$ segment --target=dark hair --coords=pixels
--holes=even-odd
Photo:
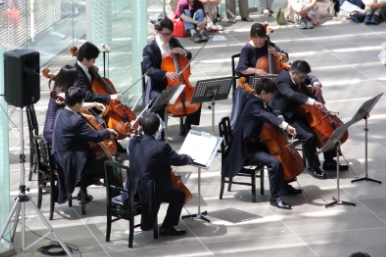
[[[272,79],[268,78],[260,78],[262,79],[258,79],[255,86],[255,90],[256,94],[260,95],[263,90],[267,93],[275,93],[278,91],[278,87],[277,85]]]
[[[290,70],[293,71],[305,74],[307,74],[311,72],[311,68],[309,64],[306,61],[302,60],[297,60],[293,62],[290,67]]]
[[[66,92],[65,102],[67,106],[72,107],[76,105],[78,103],[82,103],[82,102],[84,99],[86,94],[85,93],[81,88],[77,87],[70,87]]]
[[[165,28],[170,29],[168,30],[173,31],[174,29],[174,25],[173,21],[169,18],[165,16],[166,17],[161,17],[157,18],[157,19],[154,24],[154,29],[158,31],[162,31],[164,27]]]
[[[55,76],[54,81],[54,85],[53,89],[57,92],[65,92],[76,83],[78,78],[78,74],[77,70],[74,66],[70,65],[65,65],[60,69],[59,73]]]
[[[153,113],[148,113],[150,114],[145,114],[144,116],[140,117],[138,122],[140,126],[141,126],[144,133],[144,134],[149,135],[154,135],[158,130],[160,125],[160,121],[157,115]]]
[[[366,253],[360,252],[355,252],[357,253],[353,253],[348,257],[370,257],[370,255]]]
[[[265,37],[267,35],[266,28],[263,24],[259,23],[255,23],[251,26],[250,35],[248,41],[257,36],[261,38]]]
[[[85,58],[89,61],[90,59],[97,58],[100,52],[98,48],[93,44],[88,42],[86,42],[79,48],[77,58],[81,63],[83,60],[83,58]]]

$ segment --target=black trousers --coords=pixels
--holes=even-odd
[[[104,178],[105,176],[104,166],[104,162],[99,160],[94,159],[90,157],[91,158],[88,158],[81,174],[81,180],[83,187],[87,187],[93,184],[96,180],[97,179]]]
[[[167,213],[161,226],[161,228],[167,228],[178,225],[181,213],[185,199],[185,193],[182,191],[178,189],[174,188],[170,188],[170,189],[164,198],[163,201],[169,203],[168,210],[167,208]]]
[[[302,142],[303,147],[305,151],[305,157],[307,161],[309,166],[314,167],[320,167],[320,161],[317,152],[316,141],[316,137],[313,131],[306,122],[301,118],[297,119],[288,119],[288,123],[296,129],[297,135],[296,137]],[[334,150],[327,152],[323,153],[325,161],[332,161],[336,153]]]
[[[261,164],[267,166],[270,186],[270,193],[272,198],[275,198],[279,196],[286,195],[287,193],[287,184],[284,179],[283,168],[281,162],[276,158],[265,151],[260,149],[264,149],[265,145],[261,143],[255,142],[257,143],[252,143],[247,145],[247,157],[246,162],[256,165]]]

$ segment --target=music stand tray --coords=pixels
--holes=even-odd
[[[272,79],[272,80],[277,78],[278,75],[274,74],[270,74],[272,75],[262,76],[250,76],[249,79],[249,84],[253,89],[254,90],[255,90],[255,86],[258,80],[262,78],[267,78]]]
[[[339,163],[339,157],[341,141],[340,141],[342,137],[345,133],[347,131],[348,127],[354,123],[355,122],[351,121],[349,122],[344,124],[336,129],[325,144],[320,150],[318,153],[320,153],[329,150],[331,147],[336,146],[336,156],[337,160],[336,160],[337,182],[337,186],[338,196],[337,198],[333,197],[332,196],[333,201],[332,202],[325,205],[326,208],[336,205],[347,205],[356,206],[356,203],[341,200],[340,197],[339,176],[340,172]]]
[[[169,104],[174,104],[174,103],[185,87],[187,85],[183,84],[179,84],[181,85],[174,86],[164,90],[161,93],[149,110],[148,113],[153,112],[155,113]]]
[[[210,223],[209,219],[204,216],[207,215],[207,211],[201,212],[201,169],[205,169],[208,170],[220,146],[223,139],[217,136],[211,135],[208,133],[192,130],[190,130],[182,145],[180,150],[180,154],[186,154],[190,156],[193,160],[192,166],[198,167],[198,214],[191,214],[182,216],[182,219],[192,217],[196,217]]]
[[[232,86],[233,77],[225,77],[227,78],[213,79],[197,81],[196,85],[191,101],[192,105],[194,103],[211,102],[212,118],[212,133],[214,136],[215,132],[214,122],[215,102],[217,100],[224,100],[228,98],[229,92]]]

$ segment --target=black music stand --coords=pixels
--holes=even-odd
[[[181,85],[171,87],[168,89],[163,90],[159,96],[155,101],[153,105],[149,109],[148,113],[153,112],[155,113],[161,109],[166,107],[169,104],[174,104],[177,99],[185,87],[187,85],[183,84],[179,84]],[[165,111],[164,115],[164,119],[165,125],[164,123],[165,138],[165,142],[167,142],[168,134],[167,128],[168,114],[166,110]]]
[[[233,77],[225,77],[227,78],[215,79],[197,81],[195,89],[190,103],[199,103],[211,101],[212,119],[212,134],[215,135],[215,114],[214,116],[215,108],[215,100],[224,100],[228,98],[229,92],[233,81]]]
[[[188,133],[182,145],[180,150],[180,154],[186,154],[190,156],[194,161],[190,165],[194,166],[198,168],[198,211],[196,214],[191,214],[182,216],[181,219],[188,218],[198,218],[210,223],[210,220],[205,216],[209,213],[206,211],[201,212],[201,169],[205,169],[208,170],[215,157],[216,154],[221,145],[223,138],[217,136],[211,135],[208,133],[197,131],[191,129]],[[206,149],[201,149],[203,147]]]
[[[185,86],[184,84],[180,84],[180,85],[172,87],[168,89],[163,90],[152,106],[150,108],[148,112],[148,113],[153,112],[155,113],[169,104],[174,104],[174,103],[183,90]]]
[[[381,184],[382,182],[379,180],[374,179],[369,177],[368,174],[368,130],[369,132],[368,125],[368,119],[370,112],[374,106],[378,101],[383,94],[383,93],[380,94],[364,102],[352,119],[356,122],[362,120],[360,119],[365,119],[365,129],[364,127],[365,135],[365,176],[352,180],[351,179],[351,183],[362,181],[368,181],[377,183]]]
[[[351,121],[337,128],[330,137],[326,144],[322,147],[318,153],[324,152],[331,149],[331,148],[335,146],[336,148],[336,156],[337,160],[336,160],[337,182],[337,186],[338,196],[337,198],[333,197],[332,196],[333,201],[332,202],[325,205],[326,208],[336,205],[347,205],[356,206],[356,204],[351,202],[341,200],[340,197],[340,193],[339,178],[340,174],[339,161],[340,149],[341,141],[340,141],[342,137],[345,133],[350,125],[354,124],[355,122],[351,120]]]
[[[262,76],[250,76],[249,79],[249,84],[253,89],[254,90],[255,90],[255,86],[258,80],[262,78],[268,78],[273,80],[277,78],[278,75],[274,74],[270,74],[272,75]]]

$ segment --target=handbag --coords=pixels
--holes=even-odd
[[[333,17],[335,16],[335,12],[334,3],[331,1],[318,1],[315,6],[314,9],[314,10],[318,16],[323,17]]]
[[[279,7],[277,7],[273,15],[277,22],[277,24],[282,25],[286,25],[286,21],[284,15],[284,14],[286,10],[285,6],[287,6],[287,4],[286,2],[283,6]]]
[[[186,37],[186,33],[184,25],[184,21],[179,18],[174,18],[173,20],[174,28],[172,36],[175,37],[182,38]]]
[[[171,171],[172,185],[173,188],[176,188],[184,192],[185,194],[185,198],[184,205],[185,205],[192,199],[192,195],[191,193],[186,187],[181,180],[181,178],[175,175],[173,171]]]

